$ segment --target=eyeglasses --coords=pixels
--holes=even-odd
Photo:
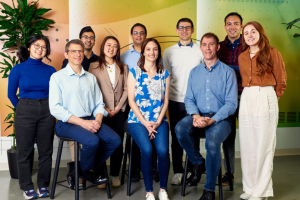
[[[110,44],[106,44],[108,45],[104,45],[108,48],[118,49],[118,46],[113,46]]]
[[[33,45],[36,50],[40,49],[40,46],[42,51],[46,51],[47,47],[45,46],[41,46],[38,44],[33,44]]]
[[[70,53],[75,54],[77,52],[80,54],[84,52],[84,50],[68,50],[68,52],[72,52]]]
[[[189,31],[193,28],[190,26],[180,26],[177,28],[181,31],[183,31],[185,28],[187,32],[188,31]]]
[[[135,35],[139,35],[137,34],[144,35],[145,35],[145,32],[144,31],[138,32],[139,31],[135,31],[131,34]]]
[[[83,39],[86,39],[95,40],[95,37],[91,36],[89,37],[86,35],[82,36]]]

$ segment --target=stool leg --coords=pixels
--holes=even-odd
[[[232,178],[231,169],[229,156],[227,143],[225,141],[223,142],[224,150],[224,154],[226,162],[227,171],[229,171],[226,173],[229,173],[229,183],[230,191],[233,191],[233,185]]]
[[[124,183],[125,174],[126,170],[127,158],[128,150],[130,142],[130,138],[127,133],[126,135],[125,150],[124,154],[123,163],[122,169],[121,180],[121,185],[125,184]]]
[[[223,196],[222,183],[222,168],[221,166],[218,177],[219,192],[219,200],[223,200]]]
[[[73,141],[75,142],[74,146],[75,160],[75,200],[79,200],[79,176],[78,161],[78,143],[77,141]]]
[[[130,138],[130,145],[129,160],[128,174],[127,187],[127,196],[128,196],[132,195],[130,194],[131,188],[131,172],[132,168],[131,170],[132,166],[132,149],[133,143],[133,139],[130,135],[131,140]]]
[[[184,197],[185,196],[186,182],[187,175],[188,163],[188,157],[186,153],[186,155],[185,166],[183,178],[182,187],[181,196]]]
[[[86,190],[86,179],[84,178],[82,178],[82,186],[83,188],[81,189]]]
[[[111,199],[111,192],[109,182],[107,183],[106,184],[107,195],[108,199]],[[106,177],[108,177],[108,175],[106,163],[105,161],[104,166],[104,172]]]
[[[57,155],[55,169],[52,183],[52,187],[50,197],[50,199],[54,199],[55,192],[57,180],[59,169],[59,168],[61,157],[62,150],[63,146],[63,142],[65,142],[61,139],[60,138],[59,145]]]
[[[153,162],[154,166],[155,178],[155,182],[159,182],[158,168],[157,163],[157,153],[154,143],[153,145]]]

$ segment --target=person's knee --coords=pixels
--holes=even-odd
[[[83,146],[84,148],[89,149],[98,149],[99,143],[99,139],[98,137],[95,137],[91,138],[84,143]]]
[[[164,148],[161,148],[157,149],[157,153],[158,157],[160,157],[164,159],[168,157],[169,156],[169,152],[168,148],[162,147]]]
[[[185,135],[186,131],[186,126],[184,126],[184,122],[183,124],[180,120],[175,127],[175,130],[176,136],[178,140],[181,140],[185,137],[186,133]]]
[[[208,154],[213,155],[213,156],[218,154],[221,150],[220,151],[221,145],[221,144],[215,141],[210,139],[206,139],[206,144],[205,142],[206,149]]]
[[[152,158],[152,154],[153,150],[152,149],[152,145],[145,145],[141,148],[140,149],[143,157],[146,157],[151,159]]]

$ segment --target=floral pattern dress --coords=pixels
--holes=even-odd
[[[135,85],[135,101],[139,108],[141,113],[145,120],[149,121],[156,122],[161,110],[163,106],[165,94],[166,83],[166,79],[169,75],[168,71],[164,69],[161,73],[157,73],[153,78],[151,78],[137,66],[137,67],[130,69],[130,71],[133,75],[136,80]],[[129,111],[128,123],[141,123],[132,110]],[[167,121],[166,115],[162,120]]]

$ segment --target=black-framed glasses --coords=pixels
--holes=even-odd
[[[80,54],[84,52],[84,50],[68,50],[68,52],[72,52],[70,53],[75,54],[76,52],[80,53]]]
[[[131,34],[136,35],[145,35],[145,32],[143,31],[137,32],[139,31],[135,31]]]
[[[82,36],[83,39],[86,39],[95,40],[95,37],[91,36],[90,37],[86,35]]]
[[[181,31],[183,31],[185,28],[187,32],[188,31],[189,31],[193,28],[190,26],[180,26],[177,28]]]
[[[47,47],[46,46],[42,46],[38,44],[34,43],[36,44],[33,44],[34,48],[37,50],[41,48],[43,50],[41,51],[46,51],[47,49]]]

